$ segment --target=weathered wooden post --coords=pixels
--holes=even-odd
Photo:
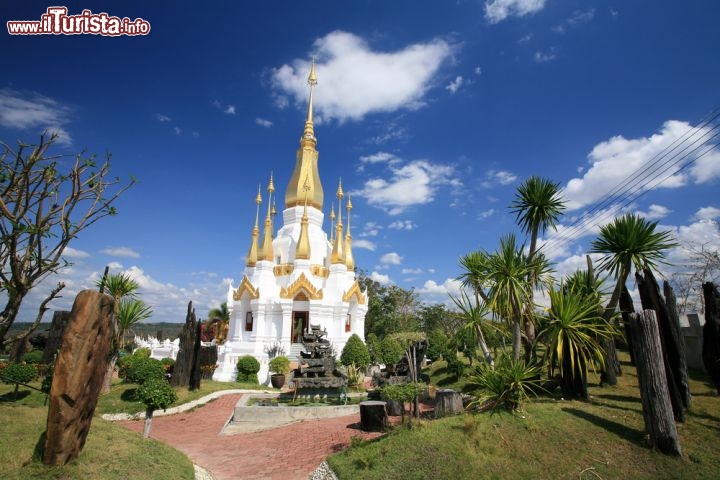
[[[654,310],[645,310],[640,314],[631,316],[630,324],[632,336],[645,423],[645,429],[648,433],[653,447],[668,455],[681,455],[681,448],[679,442],[671,402],[669,396],[667,379],[660,342],[658,325]]]
[[[194,351],[195,339],[197,328],[197,323],[194,309],[192,307],[192,301],[189,301],[185,324],[182,329],[179,339],[179,348],[171,380],[171,384],[176,387],[181,387],[188,386],[194,360]]]
[[[48,365],[52,363],[62,343],[63,334],[70,317],[70,311],[55,311],[48,336],[48,340],[45,347],[41,361],[42,364]]]
[[[717,391],[720,395],[720,294],[716,286],[710,282],[702,284],[703,290],[705,313],[705,323],[703,327],[703,340],[702,355],[703,363],[707,372],[710,376]]]
[[[435,417],[439,418],[444,416],[457,414],[464,411],[461,395],[452,389],[441,389],[436,391],[435,404]]]
[[[111,325],[115,303],[112,297],[88,289],[77,294],[63,338],[63,342],[57,357],[55,371],[49,398],[46,436],[43,455],[43,462],[48,465],[64,465],[77,457],[84,446],[107,368],[111,344]]]

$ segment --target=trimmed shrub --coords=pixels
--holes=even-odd
[[[43,355],[43,350],[33,350],[23,355],[23,362],[30,364],[37,364],[41,363]]]
[[[340,358],[341,363],[346,366],[353,365],[358,367],[364,370],[370,363],[370,354],[367,347],[357,334],[352,334],[342,351]]]
[[[145,404],[146,408],[152,410],[161,409],[165,409],[173,404],[178,398],[175,391],[165,378],[150,378],[138,387],[135,395],[138,400]]]
[[[165,357],[167,358],[162,358],[160,361],[164,368],[166,373],[168,374],[172,374],[174,365],[175,365],[175,360],[171,358]]]
[[[286,374],[290,372],[290,361],[288,357],[283,355],[273,358],[269,363],[269,371],[279,374]]]
[[[402,358],[404,353],[404,349],[396,339],[390,336],[388,336],[383,339],[381,344],[382,356],[382,362],[388,367],[394,367]]]
[[[237,375],[236,380],[239,382],[245,382],[257,384],[259,383],[257,374],[260,369],[260,363],[256,358],[250,355],[246,355],[239,358],[237,364]]]
[[[382,356],[381,343],[376,334],[371,332],[366,337],[366,343],[371,359],[371,364],[378,364],[382,362]]]
[[[128,369],[125,379],[126,382],[133,383],[140,385],[151,379],[160,379],[165,380],[166,376],[165,368],[159,360],[147,357],[140,357],[133,361]]]
[[[428,346],[426,354],[431,361],[437,361],[448,349],[448,336],[441,330],[435,328],[428,336]]]
[[[37,377],[37,370],[35,365],[29,364],[11,363],[2,369],[2,382],[9,385],[15,384],[14,394],[17,395],[20,383],[26,384],[33,380]]]

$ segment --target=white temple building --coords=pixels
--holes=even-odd
[[[300,341],[304,332],[308,332],[311,324],[324,329],[338,356],[351,335],[356,333],[363,340],[367,298],[356,279],[350,230],[351,198],[343,204],[344,195],[340,182],[337,189],[338,215],[331,209],[329,235],[323,230],[324,212],[324,193],[320,178],[313,122],[313,88],[317,84],[314,62],[308,79],[309,93],[307,116],[293,172],[285,193],[285,208],[282,213],[283,226],[274,234],[275,192],[272,175],[268,187],[267,211],[261,241],[259,222],[262,200],[260,187],[256,199],[256,215],[244,276],[237,286],[230,285],[227,301],[230,317],[227,341],[218,348],[218,366],[213,376],[214,380],[231,381],[235,379],[237,358],[249,354],[257,358],[262,366],[258,376],[261,383],[268,382],[268,355],[266,349],[278,342],[293,363],[302,348]],[[347,231],[343,224],[343,210],[346,210]]]

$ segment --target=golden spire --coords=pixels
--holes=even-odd
[[[254,227],[252,233],[252,240],[250,249],[247,258],[246,265],[250,267],[255,266],[258,258],[258,244],[259,228],[258,224],[259,218],[259,209],[262,202],[261,191],[261,187],[259,184],[258,188],[258,192],[255,200],[256,204],[256,218]]]
[[[338,199],[339,204],[338,211],[338,221],[336,227],[336,234],[331,259],[332,264],[344,263],[345,259],[343,244],[344,244],[342,218],[342,199],[344,196],[342,189],[341,181],[340,179],[336,196]]]
[[[300,140],[300,147],[296,153],[296,164],[286,191],[286,208],[302,205],[306,194],[310,205],[322,211],[323,199],[323,191],[318,170],[318,153],[315,147],[317,142],[314,135],[313,116],[313,89],[317,83],[314,59],[313,59],[308,80],[308,84],[310,88],[307,115],[303,134]],[[306,181],[309,187],[308,192],[304,192],[305,183]]]
[[[273,230],[271,218],[272,204],[272,197],[275,190],[273,180],[272,171],[267,189],[269,197],[268,200],[268,207],[267,214],[264,225],[264,232],[262,250],[259,255],[263,260],[272,261],[274,260],[274,254],[272,242],[273,236]]]
[[[352,253],[352,239],[350,229],[350,214],[352,207],[351,197],[348,194],[348,199],[346,204],[347,214],[347,231],[345,239],[345,262],[349,270],[354,270],[355,267],[354,260]]]
[[[307,194],[310,188],[307,178],[302,189],[305,191],[305,201],[302,219],[301,220],[301,229],[296,250],[295,259],[310,259],[310,246],[308,230],[307,200]]]
[[[334,203],[333,201],[331,208],[330,218],[331,222],[330,234],[331,234],[330,240],[331,244],[333,243],[334,239],[334,221],[336,217],[335,215],[334,208]]]

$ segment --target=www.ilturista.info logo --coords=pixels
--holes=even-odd
[[[42,15],[40,21],[7,21],[9,35],[62,35],[89,34],[106,36],[135,35],[146,35],[151,31],[150,23],[140,18],[133,20],[111,16],[106,13],[93,14],[90,10],[84,9],[80,15],[67,15],[67,7],[56,6],[47,8],[46,13]]]

